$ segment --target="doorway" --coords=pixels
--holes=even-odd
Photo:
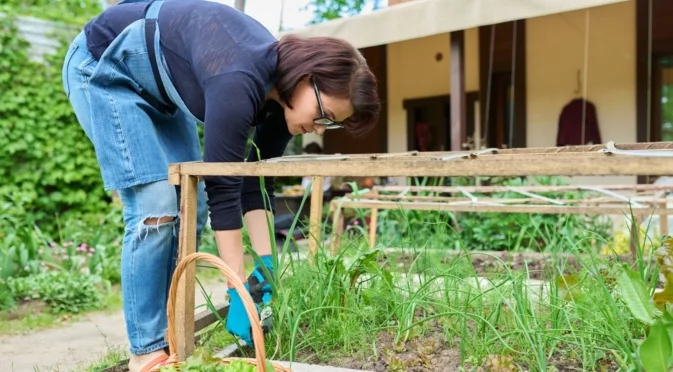
[[[407,114],[407,151],[449,151],[451,142],[451,111],[450,94],[424,98],[404,100],[403,105]],[[463,143],[473,134],[475,126],[475,109],[479,96],[479,92],[466,92],[466,131],[463,135]]]
[[[450,94],[432,97],[404,100],[403,105],[407,114],[407,151],[449,151],[451,143],[451,111]],[[476,109],[479,96],[478,92],[466,92],[466,133],[463,133],[462,143],[466,142],[468,136],[472,135],[475,127]],[[434,177],[410,177],[411,183],[415,185],[431,186],[448,185],[449,179]]]

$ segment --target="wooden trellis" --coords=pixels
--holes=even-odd
[[[645,216],[655,214],[660,216],[660,229],[662,233],[668,231],[668,215],[673,213],[673,209],[667,208],[667,203],[672,200],[665,193],[673,191],[673,185],[623,185],[585,186],[576,185],[572,186],[476,186],[453,187],[439,186],[376,186],[364,193],[353,193],[331,200],[330,209],[333,216],[333,227],[332,252],[336,253],[341,243],[341,236],[343,232],[343,209],[367,209],[372,211],[369,226],[369,245],[375,247],[378,211],[384,209],[416,210],[458,212],[483,212],[545,214],[612,215],[634,216],[636,226]],[[552,192],[557,196],[576,191],[582,191],[584,195],[578,199],[571,199],[560,197],[552,198],[540,194]],[[521,197],[497,197],[492,194],[505,192],[514,193]]]
[[[197,182],[201,176],[315,176],[311,196],[309,251],[312,257],[321,241],[320,229],[323,199],[322,185],[326,176],[414,177],[454,177],[553,175],[562,176],[653,175],[673,175],[673,142],[658,143],[609,144],[605,145],[510,149],[491,149],[461,152],[415,152],[380,154],[334,155],[312,156],[305,155],[276,158],[250,163],[215,163],[193,162],[172,164],[169,169],[169,182],[181,187],[180,215],[181,219],[179,246],[179,259],[196,251]],[[193,263],[185,272],[186,278],[181,281],[176,312],[179,357],[183,360],[194,351],[194,335],[195,267]]]

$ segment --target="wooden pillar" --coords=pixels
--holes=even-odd
[[[371,215],[369,229],[369,239],[370,249],[374,249],[376,245],[376,237],[378,217],[378,210],[379,209],[374,206],[371,210]],[[373,191],[372,194],[377,195],[378,195],[378,191]]]
[[[466,137],[466,105],[465,80],[464,31],[455,31],[450,34],[451,43],[450,47],[451,53],[451,85],[450,89],[451,109],[451,123],[450,127],[451,133],[451,151],[462,151],[462,145]]]
[[[341,245],[344,226],[344,210],[339,207],[337,201],[333,200],[330,204],[330,210],[332,217],[333,222],[332,235],[332,246],[331,251],[333,256],[337,255],[340,249]]]
[[[664,235],[668,236],[669,232],[667,208],[667,204],[666,202],[662,202],[659,207],[660,209],[660,235]],[[662,197],[664,198],[666,197],[665,192]]]
[[[322,241],[321,232],[321,228],[323,204],[323,193],[324,177],[320,176],[314,178],[311,187],[310,221],[309,224],[309,260],[311,263]]]
[[[177,349],[176,351],[180,360],[184,360],[193,354],[195,342],[195,326],[194,321],[196,273],[194,262],[185,269],[183,281],[181,280],[178,288],[175,313]],[[196,252],[197,238],[197,192],[198,176],[182,175],[180,181],[181,191],[180,214],[179,249],[178,262],[187,256]]]

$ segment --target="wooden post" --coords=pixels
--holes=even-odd
[[[311,190],[310,220],[309,227],[309,259],[311,263],[322,241],[321,232],[323,196],[324,177],[318,176],[313,179]]]
[[[373,207],[371,210],[371,215],[369,229],[369,239],[370,249],[374,249],[376,244],[377,221],[378,219],[378,208]],[[372,191],[373,195],[378,195],[378,191]]]
[[[660,202],[660,214],[659,212],[660,220],[660,235],[667,235],[668,237],[669,232],[667,208],[667,204],[666,202],[662,202],[661,204]],[[665,197],[665,194],[662,196]]]
[[[630,230],[631,234],[630,245],[630,251],[634,259],[638,258],[637,257],[637,250],[639,249],[640,237],[640,227],[643,217],[635,214],[631,220],[631,226]]]
[[[193,354],[195,336],[194,315],[195,303],[195,262],[185,270],[183,279],[179,282],[176,311],[176,318],[177,354],[181,361]],[[180,228],[178,262],[188,255],[196,252],[197,214],[197,190],[198,176],[182,175],[181,180]]]
[[[331,240],[331,251],[332,255],[336,256],[341,246],[344,226],[344,210],[339,208],[337,201],[332,201],[330,204],[330,209],[333,220],[332,236]]]
[[[451,133],[451,151],[462,151],[462,145],[465,138],[466,128],[466,97],[465,92],[464,39],[464,31],[452,31],[450,35],[451,43],[450,47],[451,53],[451,77],[450,81],[451,119],[451,123],[450,127]]]

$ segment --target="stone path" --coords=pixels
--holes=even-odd
[[[120,311],[112,314],[106,313],[95,313],[88,316],[83,320],[60,327],[25,334],[6,336],[0,336],[0,370],[4,371],[25,372],[53,372],[82,371],[88,365],[98,360],[112,350],[127,350],[127,341],[123,315]],[[214,302],[219,303],[224,302],[226,291],[226,282],[210,282],[204,286]],[[196,295],[197,306],[205,303],[202,293],[197,288]]]

